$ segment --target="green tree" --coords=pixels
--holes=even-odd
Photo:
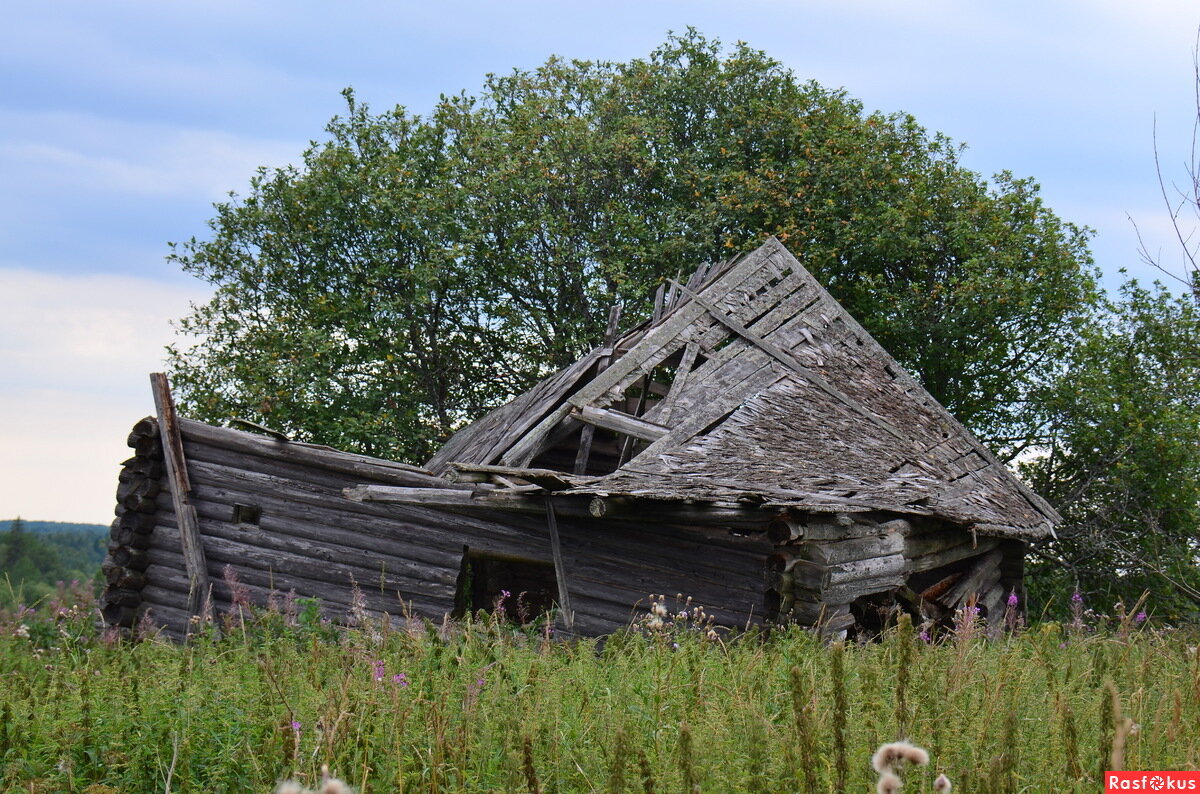
[[[1032,182],[1001,174],[991,185],[958,163],[959,148],[903,114],[868,114],[847,94],[802,81],[761,52],[740,44],[730,51],[692,31],[627,64],[552,60],[537,69],[490,77],[479,95],[445,98],[427,119],[398,109],[374,116],[348,94],[348,116],[330,122],[327,141],[309,147],[302,167],[258,172],[246,196],[217,206],[211,237],[175,246],[174,260],[216,287],[216,295],[179,324],[197,343],[171,349],[171,367],[185,412],[211,422],[242,415],[313,440],[419,462],[447,432],[597,344],[609,305],[622,300],[641,307],[657,283],[752,246],[768,234],[778,235],[854,314],[962,420],[1009,455],[1031,441],[1041,421],[1028,400],[1067,348],[1095,291],[1084,234],[1045,209]]]
[[[1153,592],[1152,607],[1162,614],[1195,616],[1200,610],[1200,309],[1188,296],[1173,296],[1160,285],[1148,290],[1131,281],[1122,289],[1122,299],[1101,312],[1066,362],[1063,375],[1041,398],[1050,420],[1044,454],[1023,466],[1026,477],[1065,515],[1058,541],[1035,553],[1031,573],[1034,592],[1058,596],[1062,606],[1075,588],[1109,605],[1119,598],[1131,603],[1144,589]]]

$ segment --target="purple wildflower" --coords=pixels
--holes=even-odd
[[[1017,595],[1014,590],[1009,594],[1007,601],[1007,606],[1014,608],[1018,606],[1019,600]]]
[[[1080,593],[1077,591],[1072,594],[1071,601],[1076,604],[1082,604],[1083,599]]]
[[[373,677],[376,682],[382,681],[385,675],[385,663],[381,660],[377,660],[373,662]]]
[[[1139,624],[1146,621],[1148,617],[1147,613],[1144,611],[1139,611],[1135,617],[1135,622]]]
[[[922,630],[919,635],[919,639],[923,642],[929,644],[932,639],[930,635],[927,630]]]
[[[398,673],[393,676],[393,683],[399,686],[404,687],[408,687],[409,683],[407,679],[406,674],[402,673]]]
[[[302,728],[302,723],[296,720],[292,720],[290,724],[293,731],[297,734],[301,732]]]

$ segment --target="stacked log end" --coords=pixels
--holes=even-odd
[[[1016,592],[1019,604],[1024,605],[1023,578],[1024,542],[977,537],[962,527],[941,522],[873,514],[808,515],[783,513],[770,525],[769,536],[775,545],[766,568],[766,619],[775,624],[797,624],[818,629],[828,637],[851,628],[868,608],[885,604],[911,611],[917,619],[949,622],[957,609],[977,605],[981,616],[997,624],[1004,618],[1010,594]]]
[[[156,419],[148,417],[138,422],[129,435],[127,444],[134,450],[134,455],[123,462],[118,481],[115,518],[112,523],[108,551],[101,567],[107,584],[101,598],[102,613],[108,625],[130,628],[136,622],[142,601],[142,589],[146,583],[145,571],[151,561],[147,552],[156,521],[157,497],[163,486],[164,466]]]

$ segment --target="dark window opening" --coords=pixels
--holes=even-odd
[[[233,523],[242,524],[259,525],[261,517],[261,507],[259,506],[235,503],[233,507]]]
[[[455,607],[452,617],[459,618],[482,611],[504,613],[500,616],[513,623],[524,625],[533,623],[551,611],[556,605],[558,589],[553,563],[546,561],[474,550],[464,546],[462,562],[456,584]]]

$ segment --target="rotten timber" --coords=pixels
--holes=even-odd
[[[209,589],[209,577],[195,509],[190,500],[191,489],[177,415],[166,376],[162,373],[152,373],[150,377],[164,456],[166,475],[170,484],[173,507],[179,523],[181,548],[189,581],[188,610],[193,615],[200,614]]]

